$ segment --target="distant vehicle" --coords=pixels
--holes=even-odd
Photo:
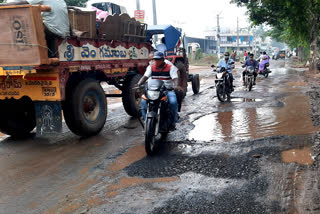
[[[285,59],[286,53],[286,51],[285,50],[281,50],[280,52],[279,50],[279,58],[281,59]]]
[[[274,52],[273,57],[272,55],[272,59],[277,60],[280,58],[279,53],[278,52]]]
[[[115,1],[95,0],[89,0],[86,4],[86,8],[90,9],[93,7],[97,8],[101,10],[109,12],[110,15],[116,14],[120,14],[127,13],[127,12],[126,8],[117,4],[118,2],[119,1]]]

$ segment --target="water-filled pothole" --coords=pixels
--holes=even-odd
[[[267,137],[287,135],[294,136],[292,135],[310,134],[319,131],[320,129],[313,126],[310,116],[310,108],[309,97],[305,96],[291,96],[283,99],[284,107],[280,108],[275,108],[269,107],[260,109],[258,105],[256,108],[236,109],[232,111],[215,113],[202,117],[194,122],[195,128],[189,133],[189,140],[208,141],[216,140],[217,141],[245,140],[256,139]]]

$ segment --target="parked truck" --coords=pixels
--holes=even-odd
[[[0,132],[16,137],[24,137],[36,128],[37,134],[42,135],[55,134],[61,132],[63,118],[72,132],[80,136],[90,136],[98,134],[104,126],[107,116],[107,97],[122,97],[123,107],[128,114],[135,117],[139,115],[139,109],[142,91],[134,90],[134,86],[144,73],[149,63],[148,56],[151,50],[151,44],[146,41],[146,25],[139,22],[125,14],[108,16],[106,20],[96,25],[95,12],[69,11],[69,17],[72,29],[72,36],[66,39],[56,38],[56,49],[57,53],[55,58],[48,58],[48,52],[41,12],[49,7],[24,5],[22,6],[14,6],[0,7],[0,126]],[[106,95],[100,83],[105,82],[118,88],[123,93]],[[182,87],[187,87],[185,83]]]

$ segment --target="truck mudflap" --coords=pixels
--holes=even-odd
[[[59,102],[55,102],[46,101],[42,102],[35,102],[36,118],[36,128],[37,136],[54,136],[57,134],[62,132],[62,116],[61,103]]]
[[[60,84],[59,79],[60,81],[59,72],[50,72],[36,73],[34,69],[29,71],[13,70],[16,68],[10,67],[0,67],[0,100],[9,99],[11,98],[18,99],[22,98],[24,96],[30,97],[34,101],[60,101],[61,99]]]

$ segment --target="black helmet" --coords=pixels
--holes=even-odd
[[[225,56],[230,56],[230,53],[229,52],[225,52],[224,55]]]

